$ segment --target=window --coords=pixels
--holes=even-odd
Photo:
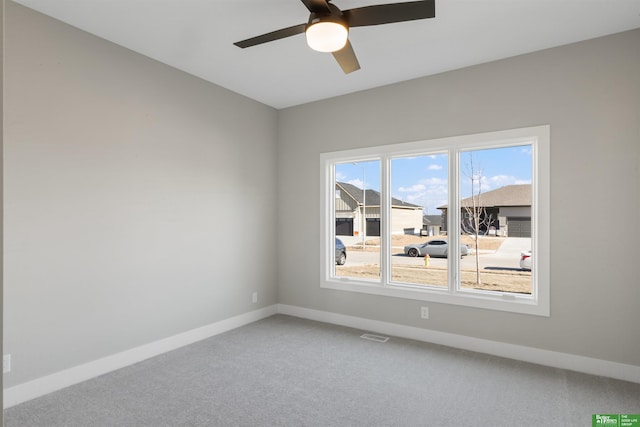
[[[380,252],[375,244],[366,245],[371,238],[375,241],[380,239],[380,223],[381,217],[380,210],[380,192],[373,189],[379,189],[380,184],[380,160],[371,161],[336,162],[334,166],[335,173],[332,183],[340,197],[336,197],[333,209],[333,216],[331,220],[335,225],[332,235],[345,240],[350,249],[348,256],[349,266],[333,267],[334,277],[348,277],[356,279],[375,279],[380,277]]]
[[[322,231],[321,236],[322,287],[342,290],[548,316],[549,311],[549,126],[535,127],[321,154]],[[339,238],[346,247],[347,259],[343,266],[336,264],[334,238]]]

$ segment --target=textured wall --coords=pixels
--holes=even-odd
[[[5,352],[13,354],[13,371],[4,378],[7,387],[259,308],[276,302],[275,204],[276,190],[276,110],[230,92],[9,2],[6,19],[5,226]],[[259,292],[259,304],[250,303],[253,291]]]
[[[280,230],[306,230],[304,251],[291,251],[300,241],[300,236],[282,232],[279,256],[279,299],[281,303],[550,350],[631,364],[640,366],[640,319],[637,262],[640,231],[637,222],[640,204],[640,30],[605,37],[282,110],[279,115],[279,208],[286,212],[302,206],[309,207],[311,215],[280,217]],[[419,320],[420,301],[320,289],[319,242],[319,156],[322,152],[550,124],[551,130],[551,314],[549,318],[430,303],[430,321]],[[596,224],[603,232],[594,233]],[[294,193],[298,198],[283,197]]]

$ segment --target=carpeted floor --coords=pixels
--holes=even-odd
[[[592,413],[640,413],[640,384],[597,377],[393,337],[385,343],[360,339],[361,331],[276,314],[269,318],[8,409],[5,413],[5,427],[174,426],[498,426],[590,426]]]

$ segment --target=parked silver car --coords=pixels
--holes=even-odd
[[[346,253],[346,248],[342,241],[336,237],[335,242],[335,261],[337,265],[344,265],[346,261],[347,256]]]
[[[414,257],[424,257],[427,253],[431,257],[448,257],[448,244],[446,240],[432,240],[421,244],[412,244],[404,247],[404,252],[407,256]],[[460,244],[460,250],[461,256],[466,256],[469,252],[469,247],[464,244]]]
[[[521,269],[526,270],[531,270],[532,262],[532,253],[531,251],[527,251],[525,252],[521,252],[520,265]]]

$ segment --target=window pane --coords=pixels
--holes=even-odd
[[[531,145],[476,150],[461,152],[459,181],[460,193],[460,224],[461,242],[469,247],[468,256],[463,256],[460,265],[461,288],[466,289],[531,294],[532,286],[532,271],[521,268],[529,266],[520,260],[530,261],[532,245],[532,151]]]
[[[447,221],[440,208],[447,205],[448,189],[448,156],[444,154],[431,154],[408,157],[399,157],[391,159],[391,186],[392,190],[391,213],[391,272],[392,282],[405,284],[430,286],[447,287],[448,277],[446,236],[442,235],[443,225]]]
[[[381,229],[380,200],[380,160],[343,163],[336,163],[335,168],[335,214],[336,260],[334,275],[340,277],[348,277],[380,281],[380,233]],[[344,252],[339,248],[340,242],[345,246]],[[342,259],[342,252],[346,255],[346,259]]]

